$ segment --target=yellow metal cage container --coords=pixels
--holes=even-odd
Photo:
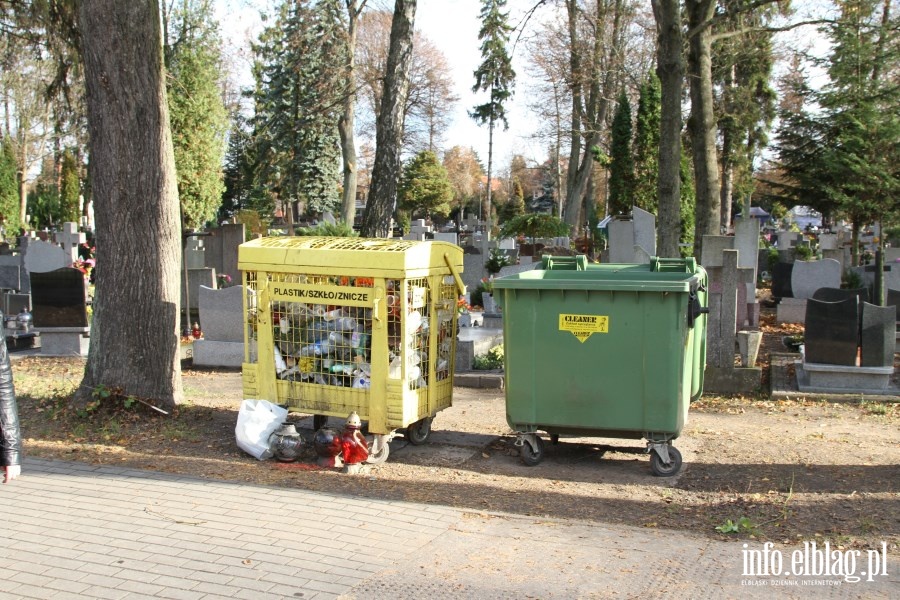
[[[245,353],[242,369],[244,398],[269,400],[292,410],[317,416],[317,420],[330,416],[345,418],[354,410],[368,423],[369,433],[375,435],[368,462],[380,462],[387,457],[387,443],[398,429],[407,429],[407,437],[416,444],[426,441],[434,414],[451,405],[457,324],[457,298],[466,291],[459,276],[464,264],[462,249],[448,242],[326,237],[277,237],[252,240],[239,246],[239,267],[244,275]]]

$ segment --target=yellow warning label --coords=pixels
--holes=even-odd
[[[583,343],[594,333],[608,333],[608,316],[594,315],[559,314],[559,331],[570,331],[579,341]]]

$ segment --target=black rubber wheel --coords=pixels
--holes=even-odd
[[[670,461],[669,465],[664,464],[657,453],[651,450],[650,455],[650,463],[652,472],[657,476],[662,477],[668,477],[673,476],[680,472],[682,465],[682,456],[679,450],[673,446],[669,446],[668,450]]]
[[[541,462],[544,456],[544,444],[542,438],[538,436],[535,436],[536,444],[536,450],[533,450],[531,445],[526,441],[524,441],[520,449],[520,458],[525,465],[530,466],[536,466]]]
[[[326,425],[328,420],[328,415],[314,415],[313,420],[313,428],[314,432],[317,431]]]
[[[431,428],[432,418],[425,418],[409,425],[406,431],[406,437],[409,442],[414,445],[421,445],[427,442],[431,433]]]
[[[376,454],[371,452],[365,462],[368,464],[381,464],[385,462],[388,458],[390,449],[388,443],[384,443],[381,447],[380,451]]]

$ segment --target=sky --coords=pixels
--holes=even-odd
[[[486,93],[474,94],[471,89],[475,82],[474,72],[481,60],[478,32],[480,27],[479,13],[481,8],[481,0],[419,0],[415,18],[415,27],[443,52],[450,66],[455,84],[454,92],[460,99],[455,108],[452,122],[444,138],[444,148],[456,146],[473,147],[486,165],[488,154],[488,126],[479,127],[466,113],[476,105],[486,101]],[[522,52],[520,47],[512,56],[517,76],[513,99],[506,107],[509,127],[505,132],[502,127],[494,128],[494,166],[508,165],[513,154],[522,154],[530,161],[543,162],[547,154],[546,148],[532,139],[534,117],[528,111],[527,78]],[[249,54],[248,37],[255,37],[261,27],[258,11],[271,3],[267,0],[216,0],[223,35],[234,52],[243,52],[236,68],[246,71],[244,75],[249,82]],[[510,24],[516,25],[526,9],[532,6],[532,0],[509,0]],[[393,10],[393,2],[386,0],[369,0],[369,5]]]

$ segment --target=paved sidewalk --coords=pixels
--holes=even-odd
[[[406,598],[672,598],[891,598],[900,590],[897,559],[891,556],[887,575],[873,582],[845,583],[838,579],[742,577],[742,545],[668,531],[465,511],[452,508],[198,479],[159,473],[59,461],[26,460],[23,478],[10,485],[0,485],[0,599],[125,598],[213,599]],[[787,556],[796,548],[782,549]]]

